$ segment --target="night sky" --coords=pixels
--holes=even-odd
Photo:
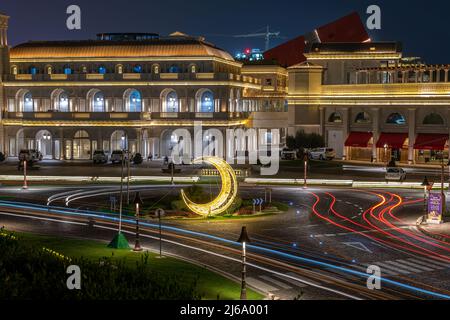
[[[411,0],[327,0],[311,0],[307,1],[293,0],[239,0],[104,0],[1,0],[0,11],[10,16],[9,43],[14,45],[31,40],[94,39],[97,32],[155,32],[165,35],[177,30],[192,35],[203,35],[210,41],[232,53],[248,47],[264,48],[263,38],[237,39],[229,36],[236,34],[254,33],[268,25],[274,30],[280,31],[283,38],[272,41],[271,47],[352,12],[356,11],[366,20],[366,8],[372,4],[380,5],[382,12],[382,30],[370,31],[371,38],[375,41],[397,40],[402,42],[405,55],[420,56],[428,63],[450,63],[450,35],[448,28],[450,2],[446,0],[429,0],[425,1]],[[71,4],[80,5],[82,12],[82,31],[71,31],[66,28],[66,7]]]

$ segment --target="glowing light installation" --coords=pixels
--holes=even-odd
[[[193,161],[195,163],[199,163],[204,162],[210,164],[215,167],[218,171],[222,181],[222,187],[220,193],[215,199],[208,203],[200,204],[195,203],[189,199],[183,190],[181,190],[181,195],[184,202],[191,211],[197,214],[204,216],[212,215],[213,216],[224,212],[231,206],[237,195],[237,180],[233,169],[223,158],[207,156],[209,157],[198,158]]]

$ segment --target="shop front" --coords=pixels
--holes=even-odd
[[[390,161],[403,162],[408,162],[408,149],[409,141],[407,133],[381,133],[376,145],[377,151],[377,160],[385,163],[389,163]]]
[[[372,157],[373,135],[371,132],[351,132],[345,142],[346,153],[347,155],[347,160],[368,161],[372,161]]]
[[[449,143],[448,145],[449,135],[447,134],[419,134],[416,138],[414,146],[415,152],[415,163],[422,164],[440,164],[443,160],[447,163],[446,161],[449,157]]]

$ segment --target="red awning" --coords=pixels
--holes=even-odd
[[[447,134],[418,134],[414,145],[414,149],[423,150],[444,150],[446,143],[449,139],[449,135]]]
[[[405,133],[381,133],[380,137],[376,145],[377,148],[384,148],[386,144],[387,148],[397,149],[401,149],[403,146],[409,134]]]
[[[346,147],[354,147],[367,148],[368,146],[369,141],[372,137],[373,136],[371,132],[351,132],[346,141],[345,144]]]

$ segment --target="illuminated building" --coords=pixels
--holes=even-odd
[[[101,34],[97,40],[28,42],[9,49],[6,35],[8,16],[0,15],[0,71],[3,76],[0,85],[1,120],[0,125],[0,151],[14,158],[21,148],[37,148],[49,159],[89,159],[95,149],[112,150],[124,148],[156,157],[168,155],[178,140],[172,133],[175,128],[185,127],[192,131],[196,121],[202,121],[204,128],[230,128],[281,129],[280,141],[273,141],[270,133],[260,134],[252,144],[283,146],[287,134],[294,135],[299,129],[324,135],[328,146],[336,150],[338,158],[385,163],[392,158],[405,163],[432,163],[448,157],[448,142],[450,130],[450,98],[449,65],[426,65],[420,59],[403,57],[401,44],[394,42],[371,42],[358,16],[353,14],[265,52],[266,60],[253,63],[241,63],[226,52],[200,38],[190,37],[178,31],[164,38],[156,34]],[[228,155],[236,150],[227,150]]]
[[[204,129],[215,128],[224,131],[228,128],[239,128],[249,126],[251,112],[259,110],[261,102],[251,97],[263,87],[258,78],[242,74],[242,63],[235,61],[231,55],[199,37],[193,37],[177,32],[165,37],[149,33],[115,34],[99,34],[97,40],[73,41],[33,41],[10,48],[6,44],[7,16],[1,15],[1,67],[3,77],[0,85],[2,114],[0,136],[0,151],[11,157],[16,157],[21,149],[39,149],[46,158],[61,159],[91,159],[94,150],[99,149],[110,151],[126,148],[133,152],[140,152],[144,157],[151,154],[155,157],[170,156],[173,146],[179,142],[172,132],[178,128],[186,128],[192,132],[195,124],[201,121]],[[195,145],[189,145],[186,153],[195,154]],[[234,153],[233,149],[225,152]]]
[[[400,43],[369,43],[321,43],[311,44],[305,51],[307,61],[288,68],[289,76],[289,130],[292,135],[297,129],[324,135],[328,146],[337,150],[337,156],[349,160],[358,160],[384,163],[392,159],[406,163],[426,163],[439,162],[442,157],[448,158],[448,144],[450,129],[450,98],[449,65],[404,64],[409,59],[402,59],[402,49]]]
[[[259,61],[264,60],[263,52],[259,49],[252,49],[248,48],[243,51],[244,52],[239,52],[235,55],[235,59],[239,61],[251,61],[249,62],[255,61]]]

